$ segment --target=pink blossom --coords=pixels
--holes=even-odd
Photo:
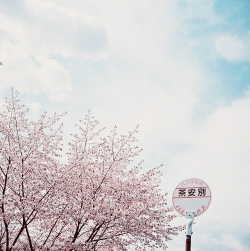
[[[66,250],[102,250],[126,250],[132,246],[137,250],[154,250],[158,247],[166,248],[166,241],[170,240],[172,235],[176,235],[179,229],[170,227],[170,222],[175,216],[167,214],[174,209],[166,207],[166,195],[161,195],[159,187],[161,173],[158,167],[140,175],[142,162],[132,168],[131,165],[134,157],[138,156],[141,151],[135,144],[137,140],[135,136],[138,131],[138,126],[126,135],[117,136],[116,126],[108,137],[101,137],[102,129],[97,129],[99,122],[94,119],[89,112],[85,118],[76,127],[79,133],[73,132],[68,154],[68,164],[61,164],[59,159],[62,148],[62,124],[55,128],[56,124],[64,114],[48,117],[45,112],[37,122],[30,121],[25,117],[27,112],[19,103],[16,93],[12,93],[11,98],[6,100],[4,113],[0,113],[0,174],[0,193],[1,198],[0,211],[0,219],[1,223],[0,236],[1,250],[9,251],[20,250]]]

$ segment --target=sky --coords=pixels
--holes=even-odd
[[[172,194],[176,186],[183,180],[190,178],[198,178],[204,180],[209,186],[212,192],[212,202],[207,211],[195,219],[192,240],[192,250],[212,251],[245,251],[250,250],[250,219],[249,215],[250,199],[250,20],[250,0],[244,0],[125,0],[70,0],[0,0],[0,91],[0,101],[1,105],[6,97],[10,97],[12,87],[20,93],[21,102],[30,109],[29,117],[36,120],[45,110],[50,114],[68,112],[63,120],[65,142],[70,139],[69,134],[73,132],[75,123],[84,118],[89,108],[102,127],[106,127],[107,134],[116,124],[119,133],[125,134],[139,124],[139,146],[144,149],[137,161],[144,159],[143,170],[148,170],[162,164],[162,192],[168,192],[168,204],[172,207]],[[170,251],[184,250],[186,233],[182,232],[167,244]],[[175,225],[185,224],[185,218],[181,217],[171,224]]]

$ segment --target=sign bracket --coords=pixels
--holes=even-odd
[[[186,211],[186,235],[190,235],[190,237],[192,233],[193,235],[192,229],[192,225],[194,220],[195,212],[193,211]]]

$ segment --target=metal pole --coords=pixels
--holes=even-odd
[[[192,229],[193,219],[194,221],[195,212],[191,211],[186,211],[186,244],[185,251],[191,251],[191,235],[193,234]]]
[[[186,235],[186,244],[185,251],[191,251],[191,235]]]

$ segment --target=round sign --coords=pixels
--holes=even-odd
[[[195,216],[198,216],[205,212],[209,206],[211,201],[211,191],[207,184],[203,181],[199,179],[195,178],[191,178],[183,181],[176,187],[173,194],[173,199],[172,197],[174,207],[178,213],[179,213],[184,216],[186,215],[186,211],[193,211],[195,214]]]

